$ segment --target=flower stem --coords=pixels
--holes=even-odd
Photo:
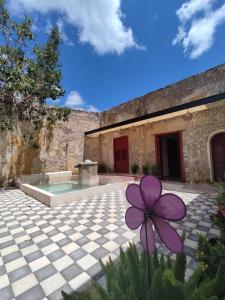
[[[150,278],[150,265],[149,250],[148,246],[147,231],[147,218],[145,215],[144,219],[145,225],[145,235],[146,241],[147,257],[147,263],[148,273],[149,285],[151,281]]]

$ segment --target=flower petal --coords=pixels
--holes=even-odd
[[[150,254],[151,254],[154,252],[155,248],[155,244],[153,228],[153,224],[150,218],[146,220],[146,226],[145,223],[142,225],[140,232],[140,238],[141,244],[144,250]],[[147,229],[147,233],[146,231]]]
[[[163,195],[162,195],[159,200],[155,203],[153,210],[154,215],[156,215],[162,218],[173,221],[178,221],[184,218],[186,214],[186,208],[185,204],[181,198],[173,194],[168,193]]]
[[[162,191],[162,186],[160,180],[156,177],[151,175],[147,175],[142,178],[140,184],[140,188],[141,194],[145,204],[146,208],[150,209],[153,208],[154,205],[156,201],[160,198]]]
[[[141,210],[137,208],[133,207],[129,207],[126,212],[125,216],[125,220],[128,227],[133,230],[138,228],[144,221],[144,212]]]
[[[126,191],[126,197],[128,202],[132,205],[136,207],[141,209],[145,209],[145,205],[142,198],[140,190],[140,186],[136,184],[129,184]]]
[[[170,251],[174,253],[178,253],[182,252],[183,248],[183,242],[181,238],[173,227],[168,224],[167,222],[160,218],[155,216],[153,217],[152,217],[154,225],[155,228],[159,236],[162,241],[167,247]]]

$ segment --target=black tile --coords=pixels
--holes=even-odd
[[[66,280],[69,281],[71,280],[83,272],[82,268],[76,264],[74,264],[61,271],[61,273]]]

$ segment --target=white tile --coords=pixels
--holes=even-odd
[[[7,242],[13,239],[11,235],[10,235],[0,238],[0,244],[3,243]]]
[[[17,297],[28,290],[32,288],[36,285],[38,284],[37,280],[32,272],[31,274],[30,274],[15,282],[11,284],[14,294],[14,296]]]
[[[63,222],[68,225],[69,225],[75,222],[73,221],[75,220],[69,219]]]
[[[29,225],[33,224],[33,222],[31,221],[25,221],[27,222],[22,222],[21,224],[23,227]]]
[[[3,264],[3,261],[1,257],[0,258],[0,268]]]
[[[113,240],[116,239],[119,235],[117,233],[113,232],[110,232],[104,235],[107,239]]]
[[[62,271],[63,270],[74,263],[73,259],[72,259],[67,255],[63,257],[62,257],[59,259],[53,262],[54,267],[59,271]]]
[[[101,223],[102,221],[102,219],[96,218],[98,219],[94,219],[93,222],[97,224]]]
[[[87,238],[93,241],[101,237],[101,235],[100,234],[96,232],[92,232],[91,234],[87,235]]]
[[[118,249],[120,245],[119,245],[113,241],[110,241],[105,244],[103,244],[103,247],[109,251],[112,252],[116,249]]]
[[[15,242],[18,244],[22,243],[22,242],[31,240],[31,239],[29,235],[25,235],[17,238],[15,238]]]
[[[7,274],[3,274],[5,275],[0,276],[0,290],[7,286],[11,285],[10,284]]]
[[[28,229],[25,231],[29,234],[33,233],[40,230],[39,227],[35,226],[33,227]]]
[[[46,233],[47,233],[55,229],[56,228],[52,226],[48,226],[48,227],[42,229],[43,232]]]
[[[44,220],[41,220],[34,223],[38,226],[48,223]]]
[[[186,239],[185,238],[184,244],[189,247],[193,249],[197,249],[197,247],[198,243],[192,240]]]
[[[45,280],[40,283],[46,295],[47,296],[48,296],[54,292],[62,287],[66,282],[64,278],[63,278],[61,274],[57,273],[56,274],[50,277],[49,277]]]
[[[57,242],[61,240],[62,239],[66,238],[66,237],[63,233],[59,233],[55,235],[50,238],[55,242]]]
[[[43,256],[29,263],[30,269],[31,267],[32,272],[34,272],[44,267],[49,264],[50,264],[50,261],[46,258],[48,257]]]
[[[24,231],[23,227],[20,227],[10,230],[10,233],[13,235],[17,233],[22,232]]]
[[[6,226],[5,228],[1,228],[0,230],[0,234],[8,231],[8,228]],[[12,230],[11,233],[12,235]]]
[[[121,235],[129,240],[133,239],[136,235],[137,234],[131,231],[128,231],[124,233]]]
[[[38,236],[33,238],[33,241],[36,243],[38,243],[49,238],[48,237],[46,234],[43,234]]]
[[[101,226],[96,224],[97,225],[92,226],[90,229],[94,231],[97,231],[101,229],[102,227]]]
[[[100,247],[98,244],[92,241],[88,243],[83,246],[82,245],[82,250],[83,248],[86,252],[90,253],[94,251]]]
[[[64,226],[57,228],[60,230],[58,231],[64,232],[71,229],[72,228],[67,225],[64,225]]]
[[[0,252],[2,256],[6,256],[7,255],[15,252],[19,250],[17,245],[13,245],[11,246],[10,246],[1,250],[0,251]]]
[[[89,254],[87,254],[87,255],[78,260],[77,263],[82,269],[86,271],[88,269],[94,265],[98,262],[98,260],[94,258],[94,257]]]
[[[91,277],[86,273],[84,272],[82,273],[68,282],[72,289],[75,290],[79,289],[81,287],[91,280]]]
[[[7,273],[8,273],[20,268],[21,267],[22,267],[27,264],[26,260],[22,257],[19,258],[14,260],[10,262],[5,265]]]
[[[51,226],[52,225],[55,225],[61,223],[61,221],[57,219],[56,220],[50,221]]]
[[[47,246],[41,249],[41,250],[44,254],[44,255],[48,256],[47,255],[55,251],[56,250],[60,249],[59,248],[56,244],[51,244]]]
[[[84,235],[79,232],[77,232],[73,234],[68,237],[73,241],[75,241],[83,237]]]
[[[72,242],[66,245],[61,248],[65,253],[69,254],[76,250],[80,248],[75,242]]]
[[[21,251],[23,255],[24,256],[25,256],[38,250],[39,248],[35,245],[31,245],[22,249],[21,250]]]
[[[113,224],[108,224],[110,225],[106,226],[106,230],[107,229],[111,231],[113,231],[117,229],[119,227]]]
[[[80,232],[86,229],[87,229],[87,227],[83,225],[79,225],[81,226],[76,227],[76,231]]]

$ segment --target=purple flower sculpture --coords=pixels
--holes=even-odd
[[[177,254],[183,250],[183,241],[176,231],[167,221],[178,221],[184,218],[186,214],[186,206],[182,199],[171,193],[162,194],[162,185],[159,179],[154,176],[148,175],[143,177],[139,185],[135,184],[131,184],[127,187],[126,194],[127,200],[132,206],[127,209],[125,216],[126,223],[129,228],[133,230],[137,229],[141,224],[140,239],[143,249],[149,253],[153,253],[155,249],[155,242],[153,229],[153,225],[160,238],[170,251]]]

